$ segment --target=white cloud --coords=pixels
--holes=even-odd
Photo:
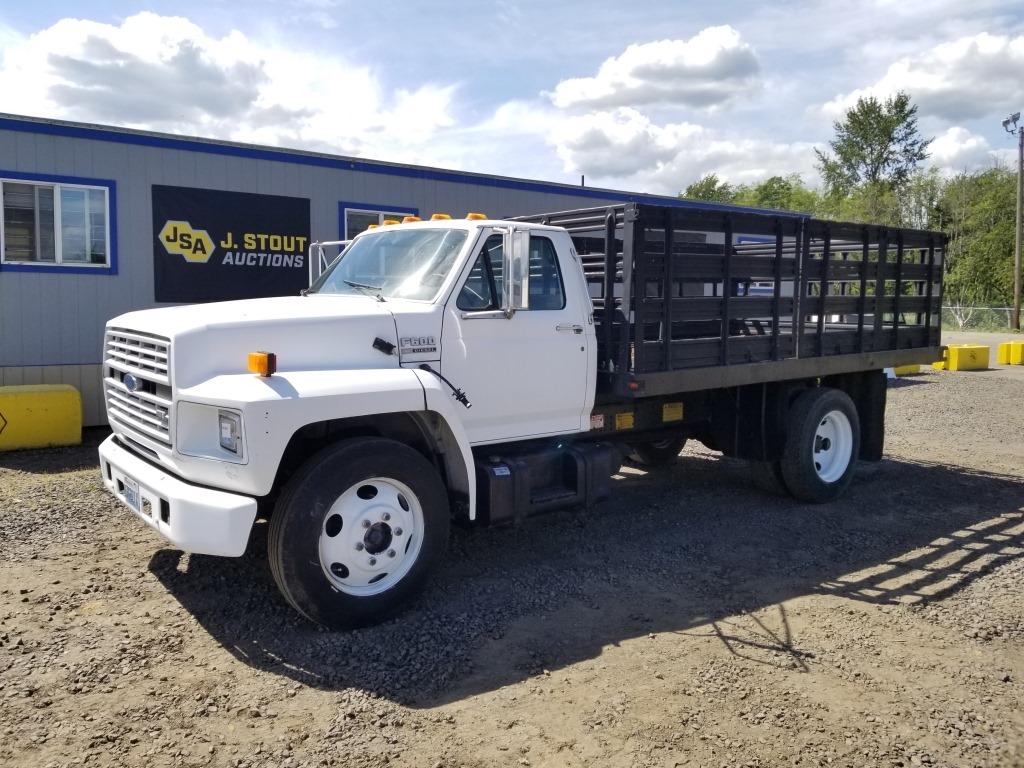
[[[595,184],[619,184],[638,191],[675,194],[706,173],[716,172],[720,178],[735,183],[755,182],[776,174],[801,173],[809,182],[814,178],[814,145],[804,142],[783,142],[726,136],[692,123],[657,124],[634,109],[621,108],[567,119],[554,133],[551,139],[567,171],[586,174]]]
[[[549,95],[553,105],[562,108],[601,108],[663,104],[708,107],[724,104],[756,84],[759,66],[754,50],[741,39],[739,32],[729,26],[707,27],[689,40],[675,39],[629,45],[621,55],[604,60],[595,76],[561,80]]]
[[[339,18],[341,15],[340,10],[341,0],[291,0],[290,5],[294,7],[294,12],[290,13],[294,20],[302,23],[314,25],[321,29],[330,31],[336,29],[340,26]]]
[[[686,123],[656,125],[636,110],[624,107],[610,112],[596,112],[565,120],[556,130],[553,137],[559,155],[568,169],[603,177],[630,175],[644,169],[656,169],[676,156],[686,141],[703,130],[698,126]]]
[[[454,122],[450,113],[455,85],[428,83],[386,94],[373,71],[320,52],[297,50],[250,39],[237,30],[217,39],[187,19],[144,12],[125,19],[119,26],[67,18],[31,36],[6,42],[1,51],[0,86],[5,110],[28,114],[113,124],[244,141],[293,146],[395,159]]]
[[[929,148],[930,156],[928,163],[938,168],[947,175],[965,171],[974,171],[987,168],[1003,160],[1009,151],[1004,148],[993,148],[985,137],[976,134],[961,126],[952,126],[936,137]]]
[[[1002,116],[1024,100],[1024,35],[1014,37],[981,33],[939,44],[919,54],[904,57],[891,64],[883,77],[874,84],[836,97],[824,105],[823,110],[829,115],[840,115],[855,104],[858,98],[867,96],[886,97],[901,90],[909,93],[922,115],[935,116],[951,122],[960,122],[988,116]]]
[[[140,13],[114,25],[68,18],[27,37],[0,24],[0,109],[7,111],[532,178],[573,181],[585,173],[588,185],[673,194],[709,171],[732,183],[752,183],[776,174],[800,173],[808,183],[817,183],[813,139],[827,139],[830,132],[818,105],[809,113],[802,109],[813,92],[763,36],[756,43],[773,67],[763,74],[752,46],[732,26],[710,27],[689,38],[625,46],[627,30],[593,77],[558,80],[558,74],[546,76],[553,90],[497,103],[505,92],[489,87],[484,99],[471,83],[431,82],[427,74],[391,91],[381,81],[388,60],[366,65],[348,60],[344,51],[276,42],[272,29],[259,36],[234,31],[216,37],[188,19]],[[885,95],[903,88],[920,104],[926,135],[935,135],[930,162],[947,173],[984,167],[1014,151],[998,126],[998,118],[1024,104],[1024,60],[1024,36],[971,35],[961,25],[948,42],[906,55],[911,39],[888,58],[889,71],[869,87],[839,96],[827,106],[833,116],[866,93]],[[338,0],[285,0],[293,19],[321,13],[325,25],[340,17]],[[498,8],[510,25],[528,22],[512,0]],[[787,55],[798,56],[821,40],[806,40],[786,45]],[[990,132],[970,116],[996,117]],[[486,116],[467,120],[469,110]],[[748,20],[747,39],[757,26]],[[411,48],[405,56],[426,55]]]

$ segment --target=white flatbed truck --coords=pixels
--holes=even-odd
[[[505,220],[474,217],[393,224],[360,234],[302,295],[137,311],[110,320],[105,335],[104,388],[112,434],[99,448],[102,477],[109,490],[175,547],[197,554],[242,556],[257,516],[269,518],[268,553],[272,573],[285,599],[306,618],[332,628],[349,628],[377,621],[408,603],[444,554],[452,520],[478,525],[516,522],[538,512],[591,504],[607,496],[623,457],[649,467],[673,461],[688,438],[726,454],[762,463],[791,495],[804,502],[828,502],[847,488],[857,460],[878,461],[882,454],[887,366],[931,362],[941,356],[939,315],[944,237],[939,233],[820,221],[784,213],[626,204]]]

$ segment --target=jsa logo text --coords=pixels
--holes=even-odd
[[[187,261],[193,263],[206,263],[213,254],[215,247],[213,242],[207,231],[202,229],[193,229],[188,221],[168,220],[164,225],[159,234],[160,241],[169,254],[182,256]]]

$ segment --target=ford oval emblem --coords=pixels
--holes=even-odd
[[[138,389],[139,383],[137,379],[131,374],[125,374],[123,377],[122,382],[127,390],[130,392],[134,392]]]

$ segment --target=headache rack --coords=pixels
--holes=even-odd
[[[757,212],[736,208],[663,206],[631,203],[515,218],[568,229],[580,258],[593,304],[598,343],[599,391],[626,397],[645,396],[837,374],[940,359],[940,314],[945,237],[943,233],[818,220],[797,214]]]

